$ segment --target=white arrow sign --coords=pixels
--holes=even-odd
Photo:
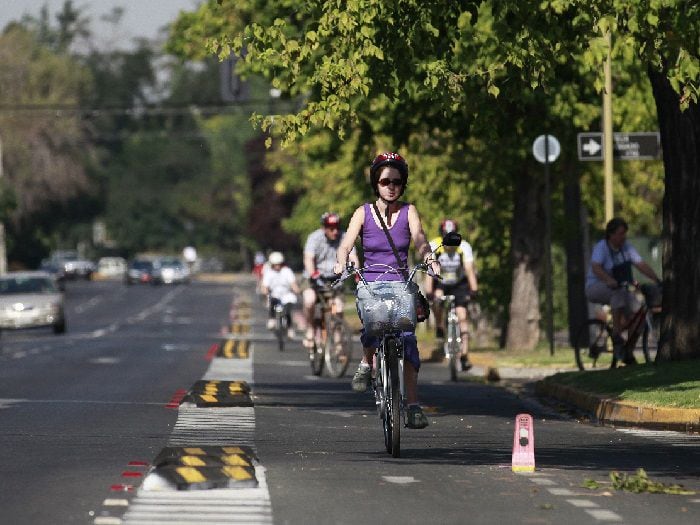
[[[588,139],[590,141],[582,146],[582,150],[586,152],[591,156],[595,156],[599,150],[600,151],[602,149],[600,144],[592,139]]]

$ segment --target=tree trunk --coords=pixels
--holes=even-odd
[[[664,318],[662,330],[667,343],[658,354],[658,360],[676,360],[700,357],[700,107],[695,103],[681,112],[679,96],[673,89],[664,72],[653,71],[650,67],[649,73],[657,108],[663,154],[665,174],[665,190],[663,206],[663,263],[664,283],[663,304]]]
[[[544,182],[541,177],[535,177],[525,169],[517,177],[514,195],[514,210],[511,228],[511,249],[513,264],[512,292],[509,313],[509,319],[506,342],[506,347],[511,350],[532,350],[540,339],[540,321],[539,284],[543,268],[546,263],[544,242],[545,232],[545,214],[542,200],[544,196]]]

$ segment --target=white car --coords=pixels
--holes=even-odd
[[[0,329],[17,329],[50,326],[56,334],[64,333],[66,329],[63,295],[58,288],[55,280],[49,273],[40,271],[26,272],[10,272],[0,276]]]
[[[99,277],[106,278],[123,278],[127,270],[127,263],[125,259],[121,257],[101,257],[97,263],[97,273]]]

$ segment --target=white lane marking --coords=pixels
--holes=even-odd
[[[299,361],[284,360],[276,362],[278,363],[276,364],[280,366],[299,367],[304,367],[309,366],[307,362]]]
[[[187,351],[192,350],[192,346],[187,344],[179,344],[168,343],[161,345],[162,349],[168,352],[177,351]]]
[[[21,403],[27,401],[26,399],[18,399],[2,398],[4,399],[0,399],[0,409],[9,408],[10,408],[16,404]]]
[[[564,488],[550,488],[546,489],[553,495],[558,496],[574,496],[575,494],[574,492],[568,489]]]
[[[73,310],[77,313],[82,313],[91,308],[103,301],[103,297],[94,297],[85,303],[77,305]]]
[[[617,431],[627,434],[641,437],[677,447],[700,447],[700,435],[688,434],[681,432],[674,431],[654,430],[640,429],[618,428]]]
[[[545,478],[530,478],[531,481],[536,484],[541,485],[555,485],[557,484],[553,481],[549,479]]]
[[[381,476],[386,482],[404,485],[404,484],[408,484],[418,482],[413,476]]]
[[[597,508],[599,505],[592,501],[583,499],[567,499],[566,501],[572,505],[579,508]]]
[[[89,363],[98,364],[104,364],[109,365],[116,364],[122,361],[120,358],[112,357],[98,357],[100,358],[96,358],[88,360]]]
[[[103,501],[103,506],[123,506],[125,507],[129,505],[129,500],[125,499],[112,498],[108,498]]]
[[[604,509],[584,509],[587,513],[597,520],[602,521],[622,521],[622,517],[612,511]]]
[[[116,517],[100,516],[101,517],[96,517],[94,521],[94,525],[122,525],[122,520]]]

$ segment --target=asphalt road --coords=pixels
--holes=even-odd
[[[312,376],[301,345],[297,341],[281,354],[264,329],[264,310],[255,297],[251,282],[235,286],[197,283],[176,287],[126,286],[112,282],[68,283],[68,333],[57,337],[48,330],[2,333],[0,360],[0,469],[4,482],[0,497],[0,523],[111,523],[104,502],[124,495],[135,509],[144,493],[115,490],[122,484],[138,488],[142,478],[126,478],[123,473],[140,470],[129,462],[150,460],[176,437],[184,412],[164,407],[176,392],[213,371],[204,356],[228,321],[232,297],[253,307],[249,333],[253,351],[254,444],[267,481],[258,489],[270,495],[271,519],[240,518],[240,522],[309,523],[637,523],[697,523],[700,495],[636,494],[614,490],[606,484],[613,469],[632,475],[641,466],[655,482],[678,483],[700,492],[700,442],[697,437],[673,433],[630,432],[584,423],[501,388],[470,381],[448,382],[448,370],[441,364],[425,363],[420,376],[420,394],[431,424],[427,429],[402,431],[402,458],[392,458],[384,451],[381,427],[370,394],[353,394],[348,380]],[[534,416],[536,473],[514,475],[510,469],[514,417],[523,411]],[[142,522],[127,512],[125,523],[236,523],[235,516],[210,513],[211,521],[188,517],[187,499],[196,491],[174,493],[172,507],[160,507],[166,516]],[[598,491],[581,488],[587,478],[603,483]],[[223,412],[207,408],[210,419],[224,418]]]

